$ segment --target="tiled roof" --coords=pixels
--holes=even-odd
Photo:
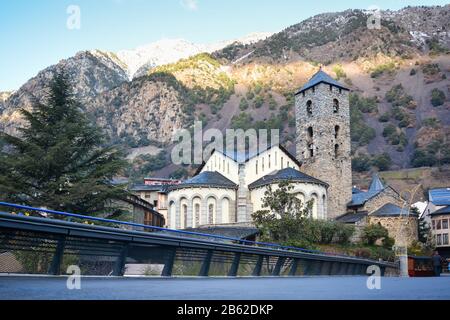
[[[298,94],[302,93],[302,92],[311,88],[321,83],[324,83],[332,85],[345,90],[350,90],[344,86],[324,72],[325,71],[319,70],[316,74],[312,76],[312,78],[296,93]]]
[[[367,217],[368,213],[367,211],[363,211],[365,212],[349,213],[345,214],[336,218],[336,221],[343,223],[353,223],[358,222],[363,219]]]
[[[446,206],[446,207],[440,209],[430,214],[430,216],[441,215],[446,215],[450,214],[450,206]]]
[[[439,206],[446,206],[450,205],[450,188],[440,188],[436,189],[433,189],[429,190],[429,201],[433,203],[434,205]]]
[[[271,174],[266,175],[252,183],[248,187],[252,189],[279,182],[284,181],[303,182],[320,184],[325,186],[329,186],[325,182],[305,174],[299,171],[292,168],[286,168],[284,169],[278,170]]]
[[[350,207],[357,206],[361,206],[365,204],[368,200],[374,197],[380,193],[385,189],[385,187],[377,174],[374,174],[368,191],[366,192],[361,191],[359,192],[352,192],[352,201],[347,205]]]
[[[402,208],[394,204],[388,203],[383,206],[369,215],[373,216],[386,217],[397,216],[406,215],[408,210],[404,209],[402,211]],[[417,214],[410,212],[410,216],[417,216]]]
[[[221,174],[215,171],[205,171],[181,183],[182,184],[173,185],[168,189],[171,190],[180,189],[188,187],[217,187],[226,188],[237,189],[237,185],[233,182]]]

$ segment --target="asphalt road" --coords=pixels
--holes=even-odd
[[[438,278],[399,278],[391,277],[381,278],[381,289],[369,290],[366,284],[368,277],[313,277],[291,278],[81,278],[81,290],[69,290],[66,285],[67,278],[59,277],[0,276],[0,300],[7,300],[15,299],[24,300],[113,300],[117,299],[124,300],[248,300],[264,299],[269,300],[306,300],[310,299],[317,300],[343,299],[348,300],[387,300],[396,299],[407,300],[438,299],[450,300],[450,276],[445,276]]]

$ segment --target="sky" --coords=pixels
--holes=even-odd
[[[406,6],[431,5],[445,5],[449,0],[429,0],[425,1],[407,0],[360,0],[356,1],[344,0],[335,1],[269,0],[0,0],[0,91],[16,90],[41,70],[82,50],[98,49],[113,51],[129,49],[165,38],[181,38],[197,43],[208,43],[238,38],[253,32],[278,32],[309,17],[320,13],[342,11],[348,9],[366,9],[374,5],[383,10],[388,9],[396,10]]]

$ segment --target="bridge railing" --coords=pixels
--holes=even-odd
[[[366,265],[375,264],[396,268],[395,266],[380,262],[271,243],[252,241],[237,238],[180,230],[175,230],[125,221],[116,220],[1,202],[0,207],[9,208],[10,212],[0,216],[0,273],[2,273],[2,258],[15,260],[36,271],[40,265],[41,272],[55,274],[71,262],[76,261],[92,274],[97,274],[101,268],[104,274],[124,275],[126,266],[130,269],[143,264],[151,269],[148,273],[168,276],[175,275],[262,275],[348,274],[360,274]],[[27,217],[33,213],[43,214],[47,217]],[[153,232],[130,231],[123,228],[133,228],[139,230],[149,230]]]

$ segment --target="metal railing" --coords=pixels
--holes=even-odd
[[[180,230],[175,230],[125,221],[121,221],[15,204],[0,202],[0,207],[8,207],[16,212],[0,213],[0,251],[8,253],[0,257],[0,273],[9,272],[4,266],[8,263],[24,273],[42,273],[57,274],[72,261],[83,266],[84,274],[124,275],[128,267],[139,265],[161,268],[150,273],[161,276],[184,275],[206,276],[211,275],[233,276],[246,275],[254,276],[267,275],[354,275],[364,274],[368,265],[378,265],[384,271],[388,269],[398,269],[395,264],[343,255],[339,255],[278,244],[254,241],[224,236]],[[27,216],[34,212],[49,215],[45,217]],[[85,223],[89,221],[99,223],[94,225]],[[142,232],[148,229],[155,232]],[[54,217],[61,217],[67,221]],[[129,230],[122,227],[136,229]]]

